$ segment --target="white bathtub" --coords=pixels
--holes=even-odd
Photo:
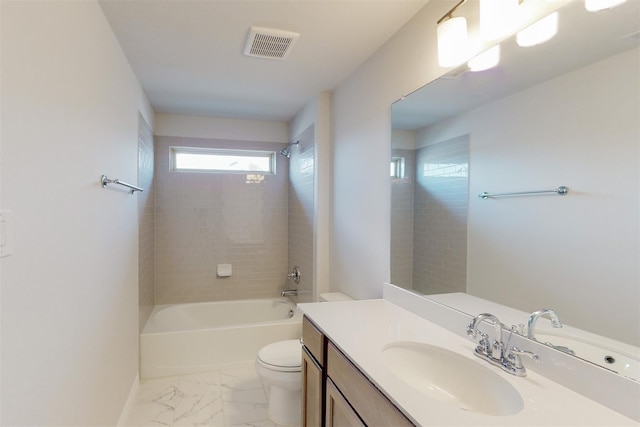
[[[302,313],[286,298],[262,299],[165,305],[159,305],[154,308],[140,336],[140,378],[151,378],[212,370],[242,362],[254,360],[260,348],[272,342],[300,338]]]

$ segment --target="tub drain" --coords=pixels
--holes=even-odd
[[[615,358],[612,356],[605,356],[604,359],[605,362],[609,364],[611,364],[615,363]]]

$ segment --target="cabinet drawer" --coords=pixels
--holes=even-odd
[[[304,345],[318,362],[322,366],[324,366],[324,336],[312,322],[304,315],[302,326],[302,334]]]
[[[401,427],[413,425],[395,405],[390,401],[329,341],[327,353],[327,365],[328,375],[343,395],[367,426],[371,427],[378,426]]]

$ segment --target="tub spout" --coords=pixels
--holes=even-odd
[[[284,290],[281,292],[281,296],[283,297],[290,296],[294,296],[298,295],[298,290],[296,289],[292,289],[288,290]]]

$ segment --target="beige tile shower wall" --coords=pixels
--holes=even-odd
[[[157,304],[258,298],[277,296],[284,286],[287,272],[287,224],[288,174],[286,158],[276,155],[276,175],[253,176],[242,174],[170,172],[170,146],[269,150],[278,152],[285,145],[272,143],[230,142],[211,139],[164,137],[156,137],[156,204],[155,287]],[[233,275],[226,278],[216,277],[216,265],[221,264],[233,264]]]
[[[467,250],[468,177],[469,173],[468,135],[418,149],[416,153],[416,175],[414,229],[414,265],[413,288],[426,294],[466,291]]]
[[[139,115],[138,136],[138,185],[145,191],[137,193],[139,227],[138,228],[138,286],[139,318],[139,327],[141,331],[153,308],[155,300],[154,291],[154,245],[155,239],[154,190],[153,186],[154,170],[154,145],[152,131],[142,116]]]
[[[315,157],[314,129],[312,125],[300,135],[298,145],[292,147],[292,154],[289,160],[289,222],[288,226],[289,270],[298,265],[301,271],[301,279],[299,285],[289,280],[287,287],[298,289],[298,296],[296,302],[313,302],[314,270],[313,262],[314,258],[314,201]]]
[[[391,250],[390,254],[391,264],[391,283],[408,289],[412,289],[413,279],[413,247],[415,166],[415,150],[401,149],[392,149],[392,158],[404,158],[404,178],[391,178]]]

